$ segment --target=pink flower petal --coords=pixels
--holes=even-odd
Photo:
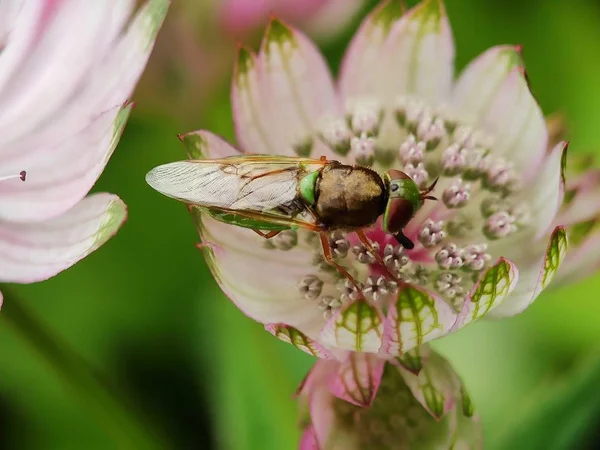
[[[0,72],[0,109],[6,108],[10,113],[0,115],[0,158],[9,170],[26,170],[29,176],[28,183],[8,196],[0,196],[0,207],[3,219],[13,221],[38,221],[57,216],[70,208],[87,193],[103,169],[116,144],[129,112],[127,107],[119,115],[117,106],[122,105],[131,93],[151,51],[156,34],[166,13],[169,0],[148,0],[122,34],[123,28],[133,6],[130,1],[97,2],[91,10],[86,4],[79,14],[69,0],[55,1],[51,11],[35,11],[28,17],[26,7],[21,14],[29,20],[27,27],[36,29],[37,39],[16,35],[10,38],[9,45],[0,57],[7,58],[7,66],[0,65],[5,70]],[[64,58],[77,61],[76,65],[63,63]],[[73,21],[73,14],[81,18]],[[22,120],[23,113],[29,120]],[[13,64],[16,58],[20,64]]]
[[[49,146],[42,145],[28,148],[19,146],[20,152],[14,157],[3,157],[3,170],[17,173],[24,168],[27,172],[27,181],[18,185],[8,185],[0,184],[0,219],[11,221],[38,221],[56,216],[71,207],[75,200],[84,195],[97,179],[115,148],[118,142],[132,107],[131,103],[123,108],[116,107],[95,117],[81,129],[67,136],[62,142]]]
[[[309,338],[305,335],[294,328],[284,324],[266,324],[264,328],[274,336],[283,341],[290,344],[304,352],[316,357],[326,359],[335,359],[335,357],[323,346],[314,340]]]
[[[101,193],[88,196],[61,216],[38,224],[13,224],[4,222],[0,223],[0,281],[7,282],[29,283],[47,279],[68,268],[98,248],[114,235],[126,218],[126,206],[118,197],[110,194]]]
[[[28,52],[25,61],[14,70],[11,77],[0,93],[0,103],[2,111],[0,118],[0,138],[4,149],[11,143],[29,134],[34,130],[38,132],[49,126],[55,120],[57,111],[61,111],[61,116],[68,115],[66,110],[73,99],[81,98],[81,91],[93,76],[95,60],[112,50],[112,44],[129,14],[132,5],[128,2],[113,2],[115,7],[108,7],[106,2],[96,2],[89,5],[79,2],[66,0],[59,2],[50,15],[46,15],[39,19],[45,21],[45,28]],[[123,103],[127,98],[123,97],[111,105]],[[11,45],[10,38],[7,45]]]
[[[381,312],[363,300],[357,300],[345,306],[336,312],[329,320],[323,328],[320,335],[320,341],[327,345],[350,351],[361,352],[376,353],[380,349],[382,342],[383,324],[384,318]]]
[[[481,275],[464,302],[464,303],[456,321],[452,328],[453,332],[488,314],[494,309],[499,307],[511,294],[515,290],[519,276],[519,272],[515,264],[501,257],[496,264],[487,270]]]
[[[545,121],[539,106],[530,91],[524,72],[518,47],[503,46],[490,49],[468,66],[460,76],[453,93],[453,103],[458,113],[475,126],[480,127],[494,138],[494,147],[496,154],[510,161],[530,179],[535,173],[535,169],[543,160],[548,141],[548,134]]]
[[[400,291],[394,304],[390,305],[385,323],[385,328],[381,350],[383,354],[395,356],[401,355],[414,349],[427,342],[444,335],[448,332],[456,320],[456,314],[448,304],[448,303],[436,295],[406,284]]]
[[[270,24],[264,37],[259,58],[259,102],[262,122],[267,124],[278,154],[320,157],[321,156],[333,157],[333,152],[313,135],[323,126],[322,121],[331,116],[338,117],[339,110],[331,75],[325,61],[319,51],[305,35],[274,18]],[[260,149],[245,149],[257,153],[265,152]]]
[[[257,153],[278,154],[275,142],[265,114],[266,105],[260,86],[259,66],[256,55],[250,50],[240,46],[238,53],[232,84],[231,95],[234,122],[238,144],[248,153]]]
[[[530,306],[537,297],[550,283],[557,272],[565,256],[567,248],[567,236],[564,227],[556,227],[550,238],[546,249],[540,254],[536,254],[529,249],[530,257],[525,261],[518,261],[519,273],[518,281],[512,293],[490,312],[488,316],[492,318],[509,317],[520,313]]]
[[[400,372],[414,396],[429,413],[438,421],[451,410],[455,407],[459,381],[451,365],[443,358],[434,352],[431,352],[430,357],[420,373],[416,375],[400,368]]]
[[[330,380],[329,385],[332,394],[341,399],[362,407],[366,407],[371,404],[376,395],[383,372],[385,361],[372,354],[351,352],[345,361],[341,363],[336,375]]]
[[[304,429],[299,445],[299,450],[320,450],[317,439],[316,433],[314,428],[311,424]]]
[[[405,14],[398,22],[393,25],[383,51],[386,68],[380,71],[384,73],[385,96],[393,101],[399,97],[415,97],[433,106],[448,102],[451,93],[454,71],[454,41],[443,2],[439,0],[426,0]]]
[[[339,90],[344,99],[349,100],[375,96],[377,98],[383,100],[385,95],[383,91],[382,70],[372,70],[381,63],[384,57],[383,52],[384,45],[392,24],[399,20],[402,14],[402,7],[400,3],[394,0],[388,0],[381,3],[362,23],[359,29],[353,38],[345,54],[341,67],[339,79]]]
[[[535,177],[532,182],[531,186],[527,188],[523,195],[524,200],[528,203],[532,214],[531,223],[536,233],[535,237],[536,239],[547,234],[553,228],[553,224],[563,201],[565,190],[565,177],[564,172],[568,143],[564,142],[560,142],[553,149],[537,172]]]
[[[185,146],[190,159],[215,159],[224,158],[237,155],[241,155],[239,151],[222,138],[208,131],[203,130],[200,130],[179,135],[179,138]]]

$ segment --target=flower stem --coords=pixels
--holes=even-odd
[[[164,443],[156,434],[156,427],[149,426],[137,411],[123,400],[102,376],[65,341],[46,325],[36,317],[35,313],[26,306],[26,302],[19,298],[13,290],[3,286],[4,304],[0,318],[52,368],[61,380],[78,398],[85,407],[94,413],[99,423],[115,442],[119,448],[141,448],[149,450],[167,448]]]

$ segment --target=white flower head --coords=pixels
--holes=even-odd
[[[397,2],[386,1],[363,22],[346,54],[336,86],[321,54],[304,34],[275,19],[271,22],[258,55],[241,48],[234,77],[232,97],[237,141],[245,154],[260,153],[328,159],[354,165],[359,157],[380,173],[393,169],[404,171],[423,189],[438,181],[432,193],[439,201],[427,201],[403,230],[415,248],[405,249],[377,223],[365,230],[370,246],[355,233],[333,233],[328,241],[340,246],[333,259],[357,282],[353,283],[324,261],[318,237],[312,231],[298,230],[292,246],[267,245],[252,231],[219,222],[193,209],[202,239],[213,246],[205,248],[209,264],[222,289],[247,315],[265,324],[271,333],[320,358],[341,359],[349,352],[371,353],[387,359],[403,355],[422,344],[462,328],[478,318],[510,316],[525,310],[551,281],[564,256],[567,244],[565,228],[552,224],[563,199],[563,156],[567,145],[560,141],[548,152],[549,138],[544,117],[529,89],[518,47],[495,47],[480,55],[454,80],[454,42],[442,1],[427,0],[405,13]],[[239,155],[239,151],[209,132],[200,131],[181,136],[193,158],[216,158]]]

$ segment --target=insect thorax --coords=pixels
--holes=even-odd
[[[314,209],[321,222],[332,229],[354,229],[372,225],[385,210],[385,188],[380,175],[370,169],[363,167],[354,167],[340,164],[326,167],[321,171],[316,183],[316,192]]]

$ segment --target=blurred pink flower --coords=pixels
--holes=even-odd
[[[270,15],[274,15],[289,22],[300,26],[315,35],[326,37],[337,34],[351,20],[364,4],[364,0],[225,0],[219,0],[219,8],[222,26],[228,32],[236,36],[244,35],[265,25]]]
[[[508,317],[524,311],[550,283],[567,251],[566,229],[554,223],[563,199],[565,141],[551,147],[545,119],[528,86],[518,46],[496,46],[477,58],[454,81],[454,42],[444,7],[440,0],[427,0],[406,13],[398,1],[384,1],[361,25],[346,54],[336,86],[320,52],[304,34],[276,19],[271,22],[258,55],[241,48],[231,90],[237,142],[245,154],[262,153],[332,159],[347,164],[369,164],[380,173],[392,167],[402,170],[423,188],[440,176],[435,192],[441,201],[426,203],[403,231],[417,246],[407,251],[377,224],[366,232],[379,255],[363,246],[353,233],[332,232],[328,238],[337,262],[346,267],[360,283],[360,292],[324,261],[316,232],[290,229],[267,241],[250,230],[222,223],[197,209],[194,213],[203,241],[213,244],[204,248],[210,268],[223,290],[246,315],[264,324],[270,333],[315,356],[328,359],[344,358],[347,351],[370,353],[390,360],[428,342],[454,332],[483,317]],[[209,132],[200,131],[181,136],[193,158],[213,158],[240,155],[240,151]],[[157,189],[178,199],[192,191],[180,182],[181,173],[166,166],[148,174],[148,181]],[[155,173],[174,175],[164,183]]]
[[[472,404],[459,378],[448,362],[428,348],[422,347],[418,367],[412,366],[410,370],[397,363],[384,362],[373,355],[352,352],[344,362],[318,360],[299,389],[299,398],[304,431],[299,445],[300,450],[348,450],[450,449],[473,450],[482,448],[482,430]]]
[[[1,2],[0,7],[0,169],[4,177],[26,172],[25,183],[17,178],[0,180],[0,282],[29,283],[44,280],[69,267],[99,247],[115,233],[127,217],[125,204],[116,195],[105,193],[86,195],[103,170],[118,142],[132,106],[127,100],[144,68],[168,6],[168,0],[149,0],[134,14],[134,2],[127,0],[88,1],[84,0],[29,0]]]

